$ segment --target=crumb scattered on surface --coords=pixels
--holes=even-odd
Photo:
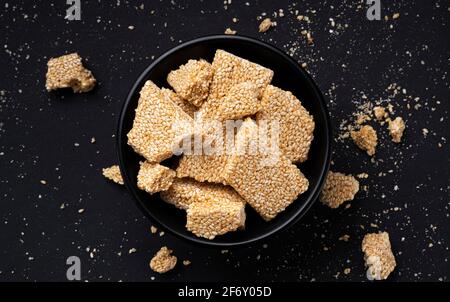
[[[259,25],[259,32],[265,32],[269,30],[273,24],[270,18],[265,18]]]
[[[106,168],[105,168],[101,171],[103,172],[103,176],[113,181],[118,184],[122,185],[124,184],[123,179],[121,174],[120,169],[118,165],[113,165],[113,166]]]
[[[157,233],[158,229],[154,226],[152,225],[150,228],[151,233],[153,234]]]
[[[154,256],[151,260],[150,263],[150,268],[154,271],[160,273],[165,273],[173,269],[175,266],[177,262],[177,257],[172,255],[172,250],[170,250],[165,246],[163,246]]]
[[[321,202],[325,204],[331,208],[337,208],[346,201],[354,200],[354,197],[359,190],[359,183],[353,176],[349,175],[341,174],[343,173],[329,171],[324,186],[320,195]]]
[[[227,35],[234,35],[238,32],[236,30],[232,30],[231,28],[226,28],[225,32],[223,32]]]

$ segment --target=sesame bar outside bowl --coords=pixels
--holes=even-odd
[[[137,79],[124,102],[118,125],[117,139],[120,169],[126,186],[133,196],[137,204],[153,224],[167,230],[184,239],[209,246],[228,247],[254,242],[267,237],[296,223],[307,211],[317,199],[325,179],[329,167],[331,150],[331,129],[325,101],[319,89],[307,72],[295,61],[283,52],[273,46],[251,38],[241,36],[216,35],[203,37],[186,42],[168,51],[151,63]],[[284,90],[292,92],[313,117],[315,122],[314,137],[309,154],[308,160],[298,165],[302,172],[307,178],[309,182],[309,189],[302,194],[288,207],[273,220],[266,222],[248,206],[245,231],[231,232],[210,240],[196,236],[186,229],[186,213],[161,200],[158,194],[150,195],[137,188],[137,177],[139,170],[139,162],[143,160],[127,143],[127,134],[132,127],[139,98],[139,92],[147,80],[151,80],[159,87],[171,88],[167,81],[167,75],[173,70],[177,69],[191,59],[197,60],[204,59],[211,63],[218,48],[275,71],[271,84]],[[165,160],[162,164],[169,167],[174,167],[180,157],[175,157]]]

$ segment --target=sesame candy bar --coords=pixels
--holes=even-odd
[[[140,93],[140,97],[132,129],[128,134],[128,144],[139,154],[143,156],[150,162],[159,162],[172,156],[174,149],[183,139],[192,135],[192,127],[193,119],[178,106],[164,96],[160,89],[152,81],[147,81],[142,89]]]
[[[52,58],[47,62],[48,70],[46,76],[46,89],[49,91],[61,88],[72,88],[74,92],[78,93],[85,92],[92,90],[96,83],[96,80],[90,71],[83,67],[80,56],[76,53],[70,53],[72,54],[64,55],[56,58]]]
[[[231,202],[237,202],[244,203],[244,200],[230,187],[218,184],[203,183],[187,178],[176,178],[168,190],[160,193],[161,198],[165,201],[172,204],[181,209],[187,209],[192,203],[209,201],[214,200],[227,200]]]
[[[204,60],[190,60],[185,64],[180,66],[179,69],[171,71],[167,77],[167,81],[173,88],[178,95],[193,105],[198,107],[201,106],[208,96],[209,88],[213,75],[213,70],[210,63]]]
[[[258,90],[258,96],[260,96],[267,85],[271,82],[273,75],[273,71],[260,65],[239,57],[223,50],[219,50],[216,51],[212,66],[214,74],[210,87],[210,91],[208,99],[220,99],[226,95],[231,90],[234,85],[244,82],[251,82],[257,86]]]
[[[279,146],[283,154],[294,163],[303,162],[308,159],[308,154],[313,137],[313,133],[315,126],[313,118],[300,102],[291,92],[283,90],[274,86],[270,85],[264,91],[261,102],[261,111],[257,113],[256,118],[258,122],[263,121],[277,121],[279,124]]]
[[[362,244],[362,250],[364,254],[365,263],[368,268],[367,271],[367,278],[370,280],[385,280],[394,269],[396,265],[396,261],[392,251],[388,232],[381,232],[379,233],[374,233],[366,234],[363,239]]]
[[[353,176],[349,175],[341,174],[343,173],[329,171],[324,186],[320,195],[320,201],[331,208],[336,208],[346,201],[353,200],[354,197],[359,190],[359,183]]]
[[[138,173],[137,180],[137,184],[138,188],[147,192],[151,194],[167,190],[172,185],[176,172],[166,167],[156,163],[150,163],[146,161],[140,163],[140,169]]]
[[[377,143],[377,134],[373,127],[369,125],[364,125],[360,130],[356,131],[351,130],[351,137],[357,146],[361,149],[367,152],[368,155],[371,156],[375,154]]]
[[[172,255],[171,256],[172,250],[170,250],[165,246],[163,246],[154,256],[151,260],[149,265],[152,270],[159,273],[165,273],[173,269],[175,266],[177,262],[177,257]]]
[[[260,107],[260,102],[258,99],[258,87],[251,82],[244,82],[232,86],[229,92],[223,98],[215,99],[210,98],[204,103],[199,112],[202,119],[209,119],[222,121],[233,120],[252,115],[259,111]]]
[[[250,119],[247,119],[240,128],[236,137],[236,151],[229,157],[224,174],[225,181],[235,189],[251,207],[252,207],[267,221],[273,219],[277,214],[281,212],[288,206],[302,193],[308,189],[309,182],[296,166],[289,161],[285,156],[278,152],[277,157],[272,159],[273,154],[265,154],[258,151],[252,154],[250,147],[257,139],[258,131],[256,123]]]
[[[172,90],[165,88],[161,88],[161,92],[164,94],[162,95],[166,97],[170,100],[177,105],[185,112],[191,117],[194,118],[194,113],[199,109],[187,101],[183,99],[174,92]]]
[[[111,180],[116,183],[122,185],[124,184],[123,179],[121,174],[120,169],[118,165],[114,165],[112,166],[107,168],[103,168],[102,171],[103,176],[108,179]]]
[[[244,228],[246,216],[245,211],[245,203],[233,201],[219,198],[206,201],[193,203],[187,208],[187,219],[186,228],[197,236],[211,240],[215,238],[215,236],[222,235],[229,232]]]

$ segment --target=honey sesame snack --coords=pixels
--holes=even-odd
[[[151,163],[146,161],[140,163],[140,167],[139,172],[137,178],[137,182],[138,188],[152,194],[163,191],[168,190],[172,184],[176,173],[172,170],[166,167],[159,164]]]
[[[112,166],[107,168],[103,168],[102,171],[103,176],[108,179],[111,180],[116,183],[122,185],[124,184],[123,179],[121,174],[120,169],[118,165],[114,165]]]
[[[177,262],[177,257],[172,255],[172,250],[170,250],[165,246],[163,246],[154,256],[151,260],[149,264],[151,269],[156,272],[161,274],[169,271],[173,269],[175,266]]]
[[[394,269],[396,265],[396,261],[391,249],[391,246],[389,238],[389,234],[386,232],[381,232],[379,233],[374,233],[366,234],[363,239],[362,244],[362,250],[364,253],[364,257],[367,269],[367,278],[370,280],[385,280]]]
[[[72,53],[55,58],[51,58],[47,63],[48,69],[46,76],[46,87],[47,91],[50,91],[62,88],[72,88],[75,93],[87,92],[93,89],[96,83],[96,80],[90,71],[83,66],[81,57],[76,53]]]

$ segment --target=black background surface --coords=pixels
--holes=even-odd
[[[82,21],[64,21],[66,3],[62,1],[3,1],[0,5],[0,71],[0,281],[66,281],[66,258],[74,254],[82,260],[82,279],[92,281],[216,281],[326,281],[365,280],[361,240],[366,232],[389,231],[398,266],[388,279],[392,281],[447,281],[450,277],[449,150],[447,142],[448,128],[449,3],[445,1],[382,1],[382,16],[400,12],[399,19],[368,22],[365,1],[250,1],[235,1],[225,6],[222,1],[81,1]],[[327,98],[335,134],[332,170],[355,174],[366,172],[370,177],[359,180],[366,189],[360,192],[349,208],[329,209],[318,202],[295,227],[261,242],[231,250],[212,249],[190,244],[167,233],[162,236],[150,233],[151,224],[137,208],[124,188],[106,181],[101,174],[101,168],[117,163],[115,137],[118,114],[128,91],[137,77],[153,59],[180,42],[204,35],[222,33],[227,27],[278,46],[307,67]],[[354,119],[352,115],[366,99],[374,102],[389,99],[396,114],[405,118],[407,129],[401,144],[390,143],[386,128],[370,122],[378,131],[380,143],[374,162],[347,139],[338,139],[341,122]],[[49,58],[73,51],[79,52],[100,83],[95,90],[86,94],[45,91],[46,62]],[[181,261],[173,271],[164,275],[156,275],[148,267],[149,259],[163,244],[172,248]],[[278,25],[265,33],[258,33],[259,16],[265,13]],[[302,29],[311,30],[315,43],[310,47],[300,33]],[[406,91],[394,96],[386,88],[395,82]],[[310,17],[311,23],[299,22],[295,16],[295,10]],[[348,242],[337,240],[344,234],[351,236]],[[187,258],[193,263],[186,267],[180,263]],[[284,17],[272,15],[283,8]],[[346,267],[351,269],[349,274],[342,273]]]

